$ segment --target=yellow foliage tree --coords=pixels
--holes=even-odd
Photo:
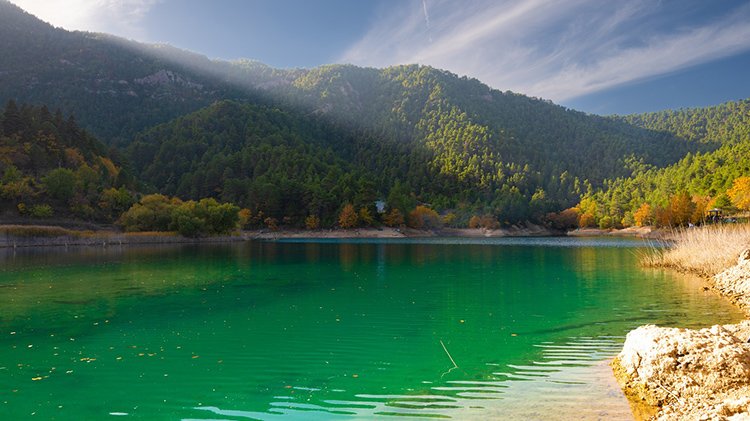
[[[339,224],[342,228],[346,229],[353,228],[357,226],[359,222],[359,217],[353,205],[351,204],[346,204],[342,210],[339,216]]]
[[[669,211],[671,224],[677,226],[683,226],[689,223],[696,207],[690,196],[687,192],[680,192],[670,198]]]
[[[390,227],[395,227],[400,226],[404,224],[404,216],[398,208],[394,208],[384,216],[383,220],[385,224]]]
[[[727,192],[727,194],[736,208],[746,211],[750,210],[750,177],[745,176],[734,179],[733,185]]]
[[[238,213],[239,221],[238,221],[240,228],[243,228],[247,226],[252,218],[252,211],[246,208],[242,208]]]
[[[641,227],[647,225],[653,224],[653,215],[651,206],[647,203],[643,203],[633,215],[634,220],[636,225]]]
[[[310,215],[306,217],[305,221],[305,225],[308,230],[315,230],[319,228],[320,226],[320,219],[318,216],[314,215]]]
[[[586,227],[595,227],[596,225],[596,216],[590,213],[582,213],[584,214],[580,214],[579,219],[578,225],[583,228]]]
[[[707,210],[711,208],[708,207],[711,200],[710,196],[704,196],[694,195],[692,200],[695,205],[694,211],[691,217],[691,223],[698,224],[704,222],[706,215]]]
[[[366,226],[370,226],[374,224],[374,219],[371,212],[370,211],[367,207],[361,207],[359,211],[359,220],[362,224]]]
[[[597,206],[596,202],[593,198],[589,197],[584,197],[581,201],[576,208],[578,212],[579,216],[578,223],[579,227],[593,227],[597,226],[596,216],[597,212]]]
[[[469,219],[468,224],[468,228],[473,229],[479,228],[481,223],[481,218],[478,216],[474,215]]]

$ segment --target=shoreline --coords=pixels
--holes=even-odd
[[[442,237],[475,238],[528,237],[599,237],[603,236],[644,238],[649,239],[668,239],[669,233],[647,227],[628,228],[620,230],[580,229],[569,231],[559,231],[532,224],[490,230],[482,228],[445,228],[434,230],[418,230],[404,227],[400,228],[385,227],[373,228],[313,230],[293,229],[267,230],[263,229],[238,231],[227,235],[190,238],[182,236],[174,232],[136,232],[130,233],[115,231],[110,229],[88,230],[71,229],[53,225],[0,225],[0,248],[34,247],[131,245],[144,244],[189,244],[239,242],[255,240],[302,239],[388,239]]]
[[[183,243],[190,244],[240,242],[254,240],[305,239],[359,239],[364,238],[383,239],[445,237],[491,238],[508,237],[564,236],[565,232],[556,232],[539,226],[506,228],[493,230],[479,229],[464,229],[448,228],[437,230],[419,230],[408,228],[392,228],[388,227],[376,228],[316,230],[285,229],[272,231],[267,229],[239,231],[229,235],[191,238],[182,236],[174,232],[141,232],[129,233],[106,230],[90,230],[84,231],[64,228],[57,226],[35,225],[0,225],[0,248],[78,246],[94,246],[152,244],[174,244]]]
[[[735,416],[745,419],[750,418],[750,248],[746,248],[737,259],[736,264],[713,276],[702,275],[713,291],[726,298],[745,313],[745,319],[736,324],[718,325],[701,329],[691,329],[664,327],[649,325],[641,326],[628,333],[622,350],[611,362],[614,375],[631,404],[635,419],[679,420],[684,419],[728,419]]]

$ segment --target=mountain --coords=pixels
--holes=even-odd
[[[644,215],[649,221],[664,225],[672,225],[676,223],[699,222],[703,219],[705,209],[720,206],[726,210],[733,207],[727,193],[739,178],[750,176],[750,100],[743,100],[712,107],[677,110],[627,116],[623,120],[651,130],[665,131],[689,139],[694,142],[720,144],[718,149],[703,153],[690,153],[675,164],[662,168],[651,165],[636,165],[633,176],[618,178],[605,184],[605,188],[593,195],[590,200],[595,204],[595,220],[600,221],[607,216],[612,221],[629,220],[635,222],[632,218],[640,208],[650,209],[650,215]],[[681,218],[679,222],[670,216],[679,205],[692,211],[689,218]]]
[[[634,125],[629,121],[585,114],[539,99],[493,89],[481,82],[429,67],[413,65],[376,69],[337,64],[311,69],[277,70],[254,61],[223,62],[163,45],[146,45],[106,35],[67,31],[51,27],[7,2],[0,0],[0,54],[9,59],[0,63],[0,101],[11,99],[58,108],[76,115],[77,122],[106,143],[123,149],[135,174],[152,189],[193,198],[211,195],[297,222],[306,212],[331,219],[344,202],[393,196],[406,197],[408,203],[428,203],[437,209],[457,211],[466,218],[473,213],[488,213],[507,223],[539,218],[545,212],[569,206],[608,179],[630,176],[634,161],[659,168],[675,162],[688,153],[712,150],[719,145],[686,139],[677,134]],[[323,191],[325,199],[310,189]]]
[[[125,144],[138,131],[208,105],[217,100],[237,95],[248,97],[245,90],[240,93],[218,80],[187,68],[174,61],[160,58],[157,46],[151,47],[102,34],[69,31],[52,27],[5,0],[0,0],[0,49],[3,59],[0,63],[0,102],[5,103],[8,99],[56,108],[75,115],[81,124],[98,137],[110,144]]]

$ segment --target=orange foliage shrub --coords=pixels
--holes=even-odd
[[[547,221],[551,223],[552,227],[556,229],[561,229],[561,230],[574,228],[578,226],[579,212],[577,208],[569,208],[557,213],[551,213],[546,216]]]
[[[409,213],[408,220],[408,225],[413,228],[418,229],[428,229],[439,228],[442,224],[439,215],[433,210],[425,206],[419,205]]]

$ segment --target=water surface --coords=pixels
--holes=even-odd
[[[694,327],[740,320],[740,312],[712,293],[703,291],[701,281],[637,266],[637,254],[646,244],[636,240],[571,238],[517,239],[457,239],[253,242],[248,244],[156,247],[5,250],[0,254],[0,409],[4,419],[99,419],[118,416],[142,419],[343,419],[389,417],[481,419],[494,418],[552,419],[585,418],[628,419],[630,412],[605,363],[618,352],[628,330],[645,323]]]

